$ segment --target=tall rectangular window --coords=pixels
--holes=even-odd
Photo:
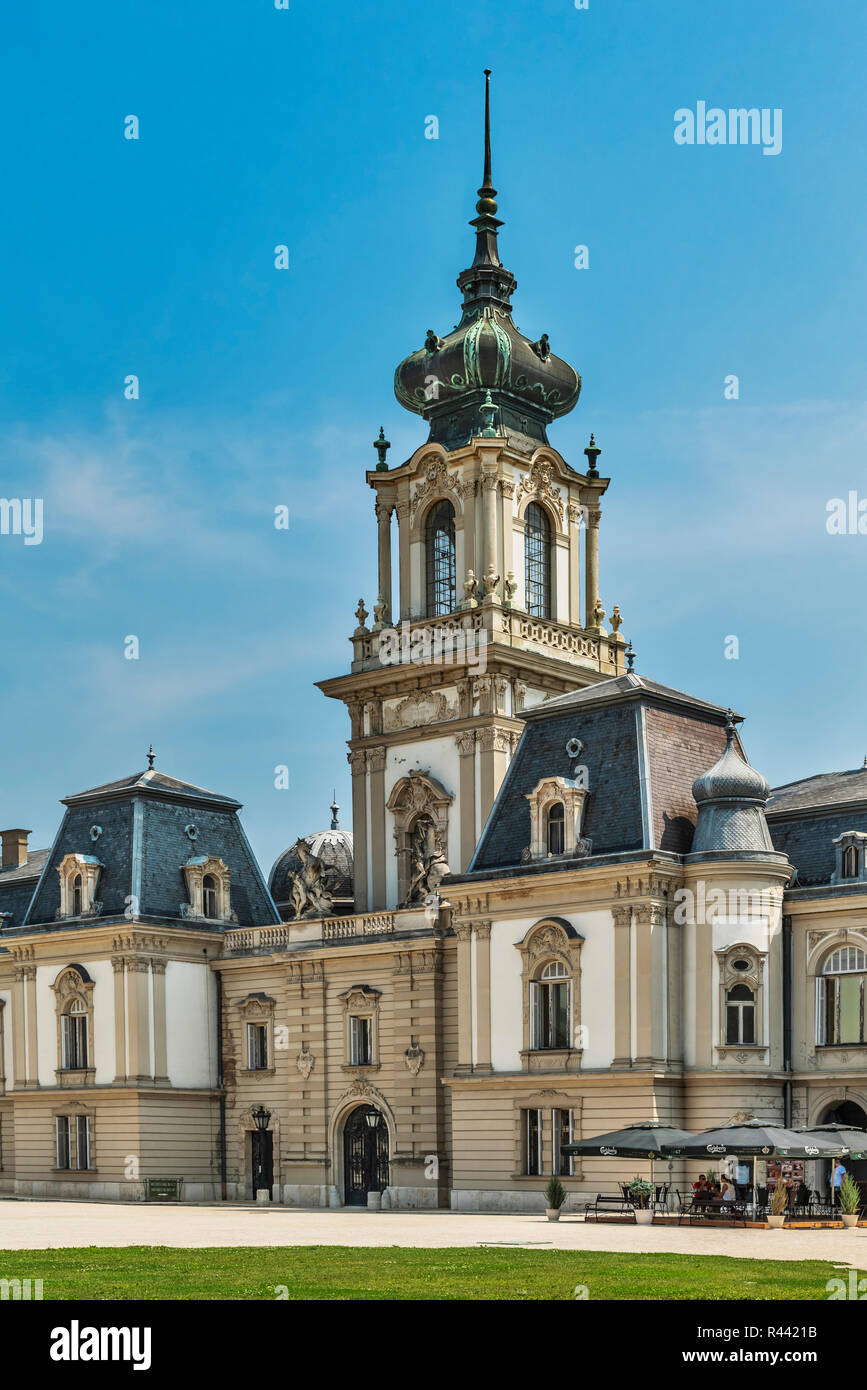
[[[68,1116],[56,1116],[56,1168],[61,1169],[70,1169],[70,1122]]]
[[[574,1160],[572,1155],[563,1155],[560,1151],[562,1145],[571,1144],[573,1136],[572,1111],[568,1109],[554,1109],[552,1113],[552,1173],[561,1176],[572,1176],[574,1168]]]
[[[349,1020],[350,1038],[350,1064],[355,1065],[370,1065],[372,1061],[372,1020],[368,1017],[360,1017],[352,1015]]]
[[[76,1116],[76,1168],[80,1170],[86,1170],[90,1168],[90,1119],[86,1116]]]
[[[565,976],[565,968],[557,961],[543,969],[540,979],[532,981],[530,985],[531,1003],[531,1048],[539,1050],[570,1048],[571,984]]]
[[[525,1109],[523,1113],[523,1126],[524,1170],[526,1175],[533,1176],[541,1176],[543,1169],[542,1142],[542,1111],[538,1109]]]
[[[248,1050],[248,1070],[267,1070],[268,1063],[267,1026],[258,1024],[247,1024]]]

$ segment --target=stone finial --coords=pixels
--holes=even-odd
[[[377,452],[378,456],[378,460],[375,471],[388,471],[388,466],[386,462],[386,455],[388,450],[391,446],[390,442],[385,438],[383,425],[381,426],[378,438],[374,441],[373,446]]]
[[[472,569],[468,569],[463,587],[465,597],[462,603],[462,608],[467,609],[475,609],[478,605],[476,596],[477,588],[477,581]]]
[[[360,598],[355,614],[358,625],[353,635],[356,637],[368,635],[369,630],[365,624],[369,614],[365,607],[363,598]]]
[[[517,588],[517,582],[513,571],[509,571],[504,582],[504,605],[511,607]]]
[[[391,618],[388,610],[388,606],[382,596],[380,595],[373,611],[374,619],[373,632],[379,632],[386,628],[391,627]]]
[[[588,460],[588,471],[587,476],[593,478],[598,478],[597,460],[602,451],[596,444],[594,435],[591,431],[590,441],[584,452]]]
[[[486,573],[482,581],[483,594],[485,601],[495,601],[497,597],[496,591],[501,581],[500,576],[496,574],[493,561],[488,566]]]
[[[494,425],[494,420],[498,412],[499,408],[492,398],[490,389],[487,389],[484,403],[480,406],[480,414],[483,418],[483,425],[480,438],[497,438],[497,430]]]

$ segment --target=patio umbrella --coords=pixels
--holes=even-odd
[[[848,1146],[833,1137],[792,1130],[755,1120],[747,1119],[691,1135],[685,1144],[678,1146],[678,1154],[683,1157],[715,1157],[736,1156],[753,1158],[753,1204],[756,1205],[756,1163],[758,1158],[835,1158],[848,1153]]]
[[[647,1122],[627,1126],[621,1129],[592,1137],[561,1146],[561,1154],[612,1157],[636,1157],[649,1159],[651,1164],[651,1182],[654,1182],[653,1161],[662,1156],[670,1160],[681,1144],[695,1137],[685,1131],[656,1122]]]
[[[805,1133],[823,1136],[829,1139],[835,1139],[848,1148],[850,1157],[857,1160],[867,1158],[867,1130],[834,1123],[827,1123],[808,1128]],[[831,1206],[835,1206],[836,1192],[835,1178],[836,1174],[836,1156],[832,1159]]]

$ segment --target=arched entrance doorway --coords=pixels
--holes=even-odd
[[[361,1105],[352,1110],[345,1123],[343,1136],[344,1154],[344,1198],[346,1205],[367,1205],[368,1192],[383,1192],[389,1183],[389,1149],[387,1124],[381,1112],[373,1105]]]
[[[821,1120],[821,1124],[836,1124],[861,1129],[867,1129],[867,1114],[862,1107],[852,1101],[847,1100],[838,1102],[827,1111]],[[849,1173],[861,1183],[867,1183],[867,1160],[857,1160],[847,1156],[841,1161]],[[832,1166],[829,1160],[825,1165],[826,1190],[830,1180]]]

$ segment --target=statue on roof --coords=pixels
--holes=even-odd
[[[294,919],[298,920],[305,918],[315,918],[331,914],[333,910],[333,897],[325,885],[324,876],[324,866],[319,858],[313,854],[305,840],[299,839],[294,848],[300,862],[299,870],[289,874],[291,899]]]

